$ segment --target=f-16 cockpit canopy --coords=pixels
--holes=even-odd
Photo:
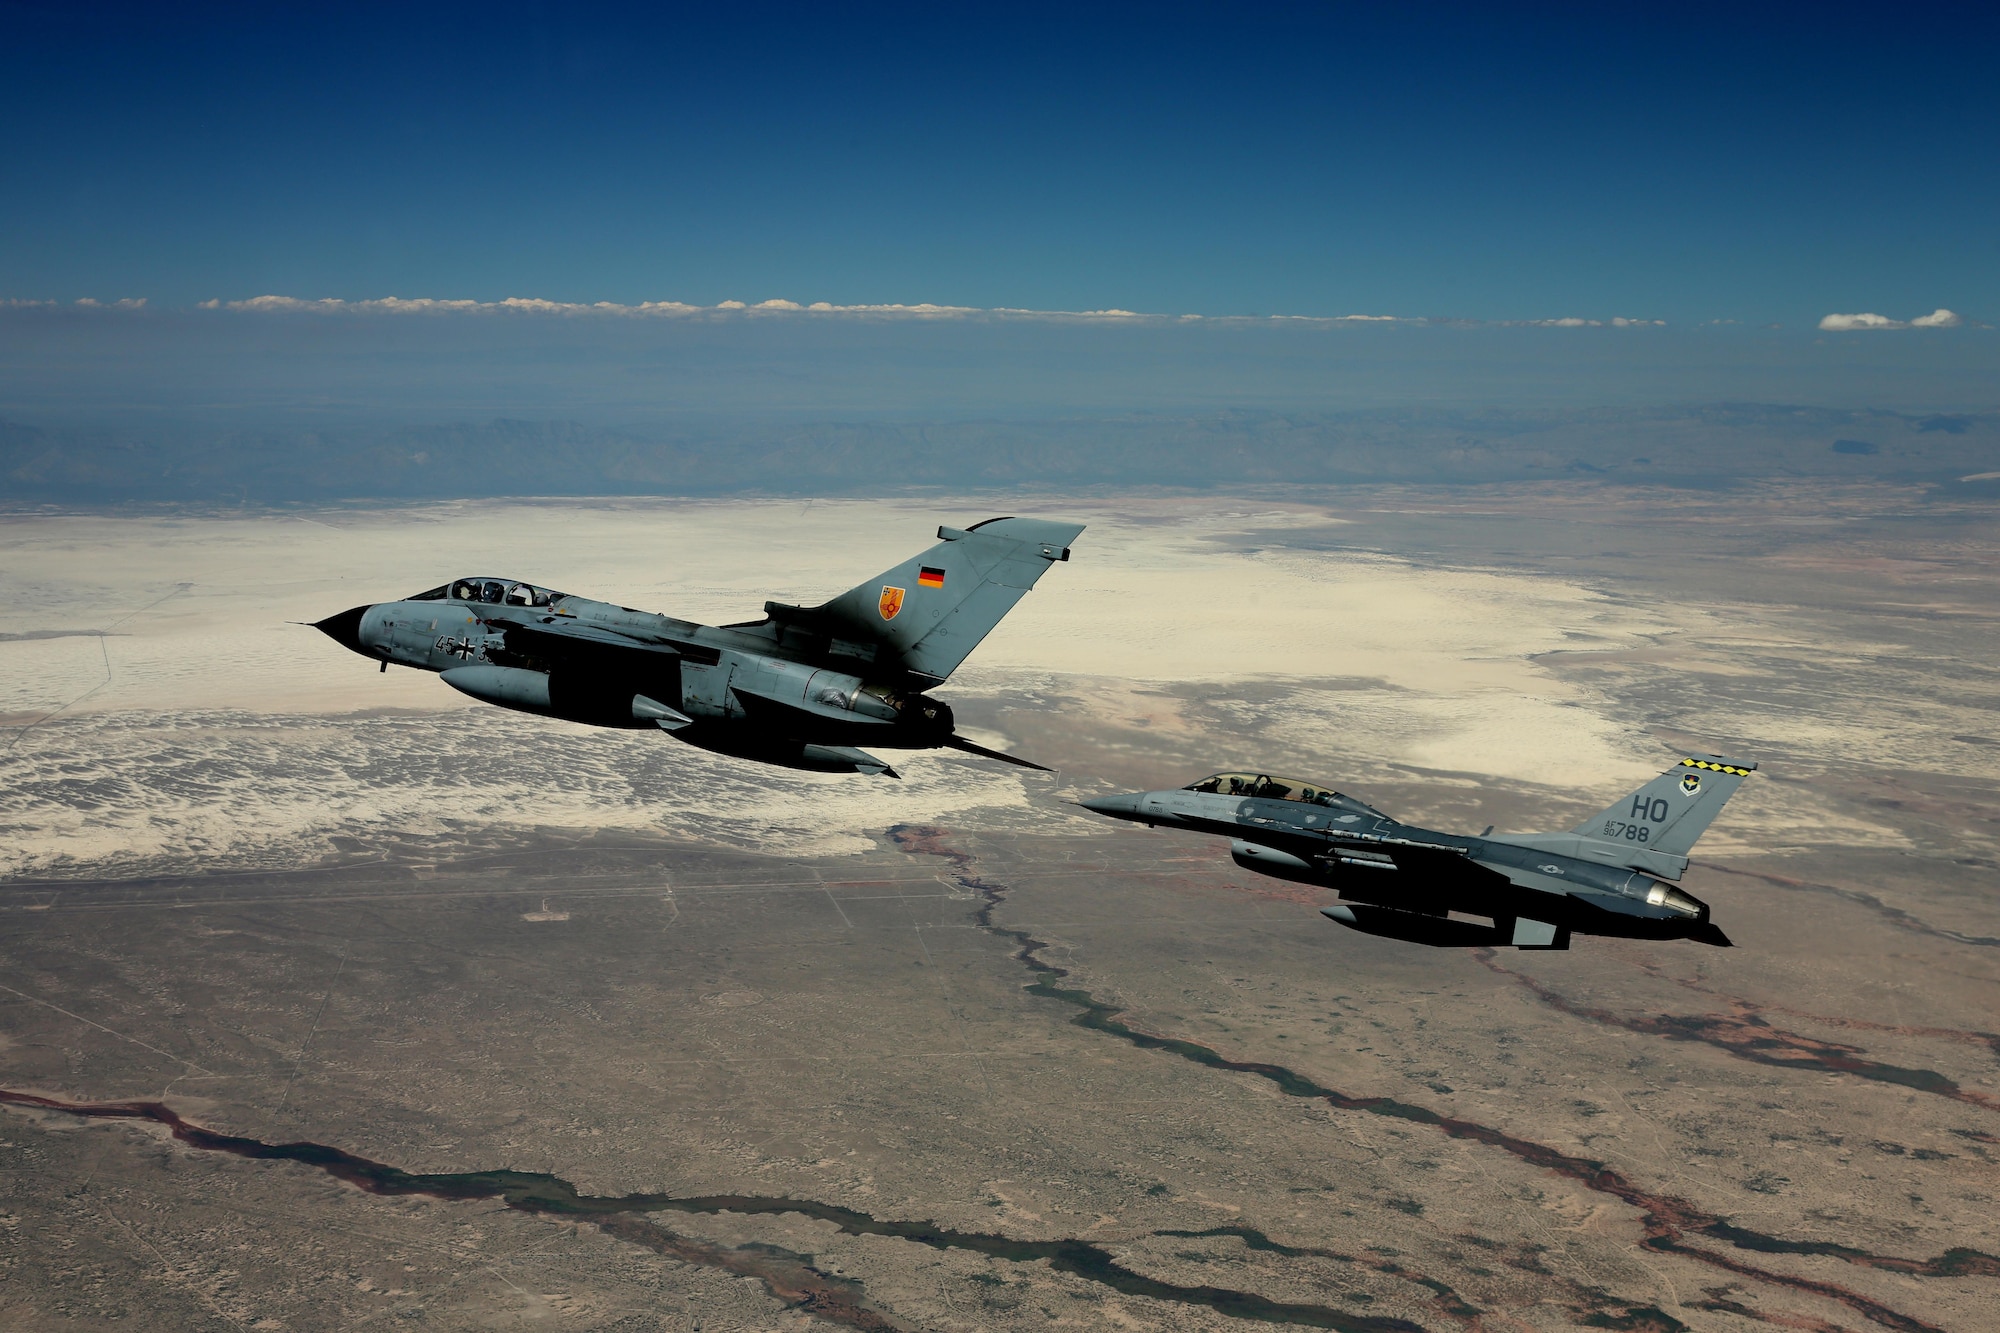
[[[1293,779],[1275,779],[1268,775],[1244,773],[1226,773],[1208,777],[1185,788],[1195,792],[1298,802],[1328,806],[1360,804],[1326,787]]]
[[[416,601],[455,601],[528,607],[548,607],[564,599],[565,594],[513,580],[481,577],[467,577],[415,595],[405,600]]]

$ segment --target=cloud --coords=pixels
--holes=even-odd
[[[147,303],[147,298],[124,298],[109,303],[86,297],[77,299],[75,303],[78,307],[93,308],[106,308],[132,310],[143,308]],[[9,303],[12,304],[39,304],[33,302]]]
[[[1116,308],[1076,311],[1044,310],[1006,307],[984,308],[921,303],[836,304],[822,301],[805,304],[780,297],[752,303],[730,298],[708,307],[673,301],[575,303],[516,297],[490,302],[462,299],[410,298],[390,297],[351,301],[339,298],[304,299],[273,294],[231,301],[213,299],[199,303],[200,309],[254,312],[355,313],[517,313],[568,316],[669,317],[841,316],[908,319],[1020,319],[1070,321],[1144,321],[1175,322],[1205,318],[1198,315],[1169,316]],[[1397,316],[1354,314],[1334,316],[1271,316],[1267,318],[1326,324],[1353,322],[1425,322]],[[1268,317],[1222,316],[1220,320],[1262,320]]]
[[[1169,320],[1169,316],[1148,314],[1115,308],[1080,311],[1037,310],[1024,308],[998,307],[986,312],[975,308],[966,310],[966,314],[987,314],[998,317],[1009,318],[1063,320]]]
[[[816,302],[805,308],[809,314],[862,314],[898,317],[931,318],[950,318],[971,316],[984,313],[977,308],[948,306],[925,303],[916,304],[836,305],[825,302]]]
[[[1962,325],[1961,316],[1941,306],[1929,315],[1920,316],[1908,321],[1896,320],[1873,312],[1827,314],[1819,321],[1818,328],[1822,331],[1840,332],[1916,328],[1953,328]]]
[[[1496,321],[1500,326],[1511,327],[1578,328],[1595,328],[1608,327],[1619,328],[1664,327],[1667,321],[1660,319],[1640,319],[1624,317],[1613,317],[1609,321],[1572,316],[1567,317],[1521,320]]]
[[[816,319],[1036,321],[1070,323],[1169,324],[1199,322],[1229,326],[1284,324],[1326,327],[1401,324],[1450,327],[1613,328],[1664,327],[1666,320],[1617,316],[1606,319],[1578,317],[1489,321],[1472,318],[1406,316],[1366,313],[1323,315],[1218,315],[1149,313],[1116,307],[1081,310],[1054,310],[1008,307],[987,308],[926,303],[875,303],[851,304],[771,298],[752,303],[732,298],[709,306],[670,300],[635,302],[570,302],[520,296],[491,301],[460,298],[408,298],[393,296],[355,300],[266,294],[238,300],[214,298],[197,303],[197,310],[249,313],[339,315],[399,315],[720,320],[753,318]],[[1881,327],[1950,327],[1960,322],[1952,312],[1941,310],[1905,326],[1888,320]],[[136,309],[146,305],[143,299],[107,303],[87,298],[75,304],[92,309]],[[19,307],[53,303],[0,299],[0,307]],[[1828,320],[1881,321],[1881,316],[1827,316]]]
[[[498,303],[483,303],[471,300],[409,299],[390,297],[352,302],[336,298],[306,299],[276,295],[265,295],[238,301],[202,303],[204,308],[222,308],[241,311],[272,311],[333,313],[349,311],[363,312],[370,311],[401,313],[495,309],[517,306],[530,309],[558,309],[557,303],[512,298]]]

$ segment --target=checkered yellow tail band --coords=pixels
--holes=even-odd
[[[1747,776],[1753,771],[1755,766],[1744,767],[1724,762],[1696,759],[1691,757],[1681,760],[1681,766],[1742,776]]]

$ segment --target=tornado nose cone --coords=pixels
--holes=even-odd
[[[319,629],[339,644],[358,654],[373,656],[361,641],[359,631],[362,618],[372,607],[368,604],[335,614],[315,623],[314,627]]]
[[[1117,818],[1133,818],[1137,816],[1140,794],[1117,794],[1083,800],[1079,803],[1081,807],[1099,814]]]

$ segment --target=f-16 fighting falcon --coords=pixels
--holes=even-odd
[[[1243,772],[1214,775],[1183,789],[1109,796],[1080,802],[1085,808],[1114,818],[1233,837],[1231,856],[1239,866],[1276,878],[1335,888],[1344,903],[1320,909],[1327,918],[1360,932],[1434,946],[1509,946],[1525,949],[1568,949],[1573,933],[1648,939],[1688,938],[1727,948],[1731,941],[1711,922],[1709,907],[1677,887],[1693,845],[1756,763],[1709,757],[1690,757],[1568,833],[1460,836],[1404,824],[1324,785]]]
[[[905,749],[949,747],[1031,768],[1041,765],[983,748],[956,735],[950,706],[924,692],[944,682],[1054,562],[1066,561],[1083,525],[1005,516],[963,530],[940,526],[937,545],[819,607],[766,602],[762,620],[713,628],[503,578],[465,577],[401,600],[355,607],[317,622],[315,626],[347,648],[373,660],[438,672],[446,684],[474,698],[503,707],[606,727],[658,729],[700,748],[798,769],[899,776],[889,764],[857,745]]]

